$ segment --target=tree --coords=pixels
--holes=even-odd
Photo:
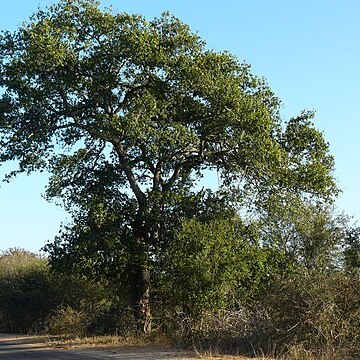
[[[8,178],[22,172],[29,173],[36,170],[48,170],[52,176],[46,194],[62,199],[65,206],[76,211],[84,207],[100,222],[106,218],[114,203],[127,210],[118,219],[118,226],[122,228],[121,243],[128,243],[128,274],[132,303],[140,326],[148,331],[150,323],[150,280],[149,267],[155,249],[166,242],[161,231],[163,215],[174,209],[174,203],[190,197],[196,183],[205,169],[218,170],[225,190],[235,195],[240,189],[251,189],[253,194],[261,194],[264,189],[288,187],[294,191],[323,195],[330,195],[334,187],[331,172],[334,164],[322,135],[312,126],[310,112],[290,120],[283,132],[279,112],[279,101],[264,80],[253,75],[249,67],[227,52],[219,53],[206,49],[205,43],[183,23],[166,13],[149,22],[139,15],[117,14],[99,9],[99,1],[63,0],[45,11],[40,11],[14,33],[3,33],[0,39],[0,86],[5,90],[0,99],[0,161],[18,160],[19,166]]]
[[[348,220],[346,216],[336,214],[331,204],[310,201],[288,193],[278,194],[268,197],[268,203],[265,207],[260,217],[261,236],[263,243],[271,248],[283,250],[295,262],[304,266],[309,270],[317,270],[341,267],[341,256],[340,252],[344,239]]]
[[[356,226],[348,226],[345,237],[343,254],[344,252],[344,266],[346,271],[352,273],[359,272],[360,266],[360,227]]]

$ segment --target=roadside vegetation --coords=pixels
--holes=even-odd
[[[164,343],[193,348],[204,353],[225,354],[260,355],[290,359],[358,359],[360,346],[360,284],[359,267],[353,267],[355,252],[353,235],[358,229],[339,228],[333,229],[342,233],[327,251],[332,262],[324,264],[321,260],[315,267],[307,268],[303,265],[305,258],[297,259],[265,247],[245,246],[241,236],[236,242],[236,229],[233,223],[220,221],[204,226],[193,220],[179,229],[178,240],[171,254],[166,255],[167,262],[154,280],[154,299],[152,305],[157,316],[153,318],[152,331],[147,334],[137,333],[136,322],[126,296],[104,281],[58,273],[50,269],[49,260],[19,249],[11,249],[0,256],[0,331],[9,333],[37,333],[51,335],[60,335],[63,340],[56,343],[64,346],[87,345],[108,346]],[[181,239],[188,239],[189,250],[184,249]],[[325,228],[317,228],[313,236],[322,232]],[[78,340],[86,337],[94,340]],[[330,255],[334,250],[336,257]]]
[[[339,191],[333,175],[334,161],[324,136],[313,124],[314,112],[304,111],[285,122],[281,117],[281,103],[264,79],[253,74],[250,66],[229,53],[209,50],[203,40],[178,19],[167,13],[150,21],[139,15],[118,14],[102,9],[97,0],[61,0],[56,4],[36,14],[13,33],[1,33],[0,42],[0,162],[18,162],[18,169],[6,175],[7,182],[20,173],[46,171],[51,175],[44,196],[65,208],[71,219],[43,249],[44,257],[19,249],[9,249],[0,255],[0,331],[60,335],[68,339],[108,335],[154,342],[161,340],[205,352],[294,359],[358,359],[360,355],[360,230],[347,216],[336,214],[333,204]],[[210,174],[218,177],[218,186],[202,185],[201,179]]]

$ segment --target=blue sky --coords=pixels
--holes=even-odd
[[[153,18],[168,10],[187,24],[207,42],[208,47],[219,51],[227,50],[251,64],[254,73],[265,77],[274,91],[283,100],[282,115],[285,120],[296,115],[303,109],[316,109],[315,124],[325,135],[331,146],[331,151],[336,160],[335,176],[343,192],[336,204],[338,209],[360,220],[360,210],[357,202],[360,198],[360,120],[360,0],[224,0],[220,1],[206,0],[136,0],[105,0],[101,2],[105,6],[113,5],[114,11],[144,14],[148,18]],[[21,247],[35,252],[53,238],[66,214],[62,209],[46,202],[41,196],[47,180],[42,173],[29,176],[21,176],[9,184],[3,184],[0,189],[0,251],[12,247]],[[54,2],[43,0],[13,0],[2,2],[0,14],[0,30],[14,30],[34,12]],[[0,174],[1,178],[7,167],[1,167]]]

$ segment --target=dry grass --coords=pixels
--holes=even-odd
[[[101,336],[97,337],[90,337],[66,339],[57,337],[49,337],[46,342],[51,346],[58,348],[110,348],[114,350],[119,350],[123,348],[132,348],[137,347],[142,351],[146,350],[157,351],[155,350],[164,351],[170,351],[174,353],[178,353],[179,358],[209,360],[250,360],[250,358],[239,356],[222,355],[203,353],[196,351],[184,351],[175,349],[170,346],[165,338],[155,338],[130,336],[128,337],[106,336]],[[251,358],[251,360],[272,360],[269,358],[259,357],[257,358]]]
[[[175,349],[168,344],[165,339],[157,337],[156,341],[147,337],[138,337],[134,336],[130,337],[104,336],[84,338],[78,338],[68,339],[56,336],[42,336],[20,335],[0,334],[0,340],[13,341],[31,344],[36,347],[45,345],[51,348],[72,349],[70,348],[87,349],[95,349],[97,348],[110,349],[117,353],[125,353],[128,348],[139,353],[139,358],[143,358],[141,354],[160,354],[159,359],[196,360],[196,359],[205,360],[272,360],[269,358],[262,357],[254,358],[249,358],[241,356],[220,355],[209,353],[203,353],[196,351],[186,351]],[[144,360],[149,357],[144,356]]]
[[[252,357],[250,358],[239,355],[233,356],[235,355],[198,355],[197,357],[201,359],[202,360],[274,360],[274,359],[267,357],[255,357],[257,358]]]
[[[272,360],[269,358],[250,358],[239,356],[205,356],[203,357],[199,357],[203,360]]]
[[[202,352],[194,351],[195,355],[194,356],[202,360],[274,360],[274,359],[267,357],[252,357],[250,358],[245,356],[239,355],[224,355],[215,353],[207,352]]]
[[[87,337],[66,338],[57,336],[52,336],[47,339],[48,343],[54,346],[62,346],[70,348],[84,348],[107,347],[118,347],[141,346],[147,346],[154,343],[148,339],[141,337],[127,337],[109,336]],[[155,345],[159,345],[161,343],[157,341]]]

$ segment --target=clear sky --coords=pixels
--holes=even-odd
[[[265,77],[274,91],[283,101],[282,114],[285,120],[298,114],[303,109],[315,109],[317,114],[315,121],[316,126],[323,131],[331,146],[331,151],[336,160],[336,178],[343,192],[337,203],[338,210],[360,219],[360,210],[358,202],[360,198],[360,65],[360,0],[354,0],[171,0],[105,0],[101,2],[105,6],[112,5],[114,11],[143,14],[150,19],[168,10],[187,24],[207,41],[208,47],[217,50],[227,50],[251,64],[254,73]],[[47,178],[40,173],[29,176],[22,176],[9,184],[3,184],[0,189],[0,251],[12,247],[21,247],[35,252],[55,236],[66,214],[62,209],[47,203],[41,197]],[[56,1],[36,0],[1,1],[0,30],[14,30],[38,8],[42,8]],[[1,167],[0,178],[5,173],[6,167]]]

